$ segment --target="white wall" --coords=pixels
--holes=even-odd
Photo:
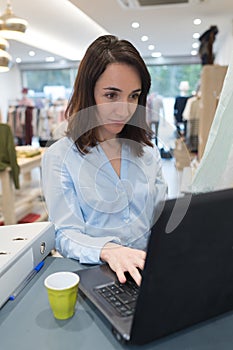
[[[0,73],[0,108],[2,116],[2,122],[6,122],[7,120],[7,113],[9,102],[9,101],[21,98],[21,92],[22,88],[20,72],[16,64],[10,70],[9,72],[4,73]]]

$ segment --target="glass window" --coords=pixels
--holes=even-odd
[[[173,114],[172,110],[175,96],[179,95],[179,85],[181,81],[188,81],[190,86],[190,90],[188,93],[191,95],[196,90],[199,83],[201,68],[200,64],[182,64],[173,65],[175,64],[163,65],[148,65],[148,68],[151,75],[151,79],[152,83],[150,92],[155,92],[161,95],[164,99],[169,110],[169,114]],[[22,71],[23,83],[24,86],[28,87],[34,97],[45,97],[51,100],[59,97],[69,99],[78,69],[73,68],[57,69],[46,69],[26,69]]]
[[[76,69],[70,68],[64,69],[46,69],[24,70],[22,73],[23,85],[27,87],[33,96],[37,96],[49,98],[53,100],[55,98],[61,93],[61,98],[69,98],[77,71]]]
[[[202,68],[200,64],[193,64],[191,65],[149,65],[148,68],[151,75],[152,84],[151,87],[151,92],[156,92],[160,94],[164,97],[173,97],[179,95],[179,85],[181,81],[189,81],[190,89],[189,93],[191,94],[196,90],[199,83],[200,78],[201,68]]]

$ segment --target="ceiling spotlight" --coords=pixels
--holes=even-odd
[[[150,50],[154,50],[155,46],[151,44],[151,45],[148,46],[149,51]]]
[[[195,18],[193,22],[194,24],[195,25],[200,25],[201,23],[201,19],[197,18],[196,19]]]
[[[48,62],[54,62],[55,60],[56,59],[52,56],[49,56],[45,58],[45,61]]]
[[[198,42],[194,42],[192,45],[193,48],[196,49],[199,47],[199,43]]]
[[[141,41],[146,42],[144,41],[148,41],[149,37],[148,39],[148,36],[144,35],[141,37]]]
[[[0,72],[5,72],[9,71],[9,70],[11,66],[12,57],[4,50],[0,49]]]
[[[35,52],[33,51],[29,51],[28,55],[32,57],[35,56]]]
[[[193,34],[193,38],[195,39],[199,39],[200,35],[200,34],[196,32],[196,33]]]
[[[139,28],[140,24],[138,22],[134,22],[131,24],[132,28],[136,29]]]
[[[15,63],[21,63],[22,62],[21,58],[17,57],[15,61],[17,62]]]
[[[162,53],[161,55],[161,52],[153,52],[151,55],[152,57],[157,58],[161,57]]]
[[[18,17],[13,13],[11,4],[9,0],[7,0],[7,6],[5,11],[3,15],[0,16],[0,31],[1,35],[8,35],[9,32],[16,32],[23,33],[26,31],[27,25],[28,24],[26,20],[23,19]]]

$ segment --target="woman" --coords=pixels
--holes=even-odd
[[[151,142],[151,132],[146,123],[145,112],[146,101],[150,86],[150,76],[144,62],[132,44],[124,40],[118,40],[115,36],[108,35],[97,38],[90,46],[80,64],[72,95],[67,108],[68,127],[66,136],[48,148],[43,157],[42,164],[42,183],[50,220],[56,225],[56,249],[64,256],[77,259],[82,263],[97,263],[106,262],[115,271],[120,282],[126,282],[125,272],[129,272],[139,286],[142,278],[139,271],[143,269],[146,255],[147,240],[154,221],[156,203],[165,197],[166,185],[162,176],[160,159],[158,150]]]

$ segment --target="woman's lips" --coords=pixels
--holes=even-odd
[[[119,120],[110,120],[109,123],[111,124],[124,125],[125,123],[125,121]]]

